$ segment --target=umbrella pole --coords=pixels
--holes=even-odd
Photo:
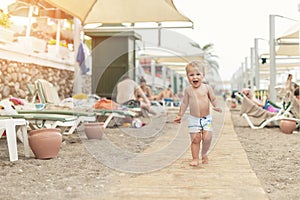
[[[60,41],[60,37],[61,25],[61,21],[59,18],[57,21],[57,25],[56,40],[56,54],[57,58],[59,55]]]
[[[28,18],[28,22],[26,30],[26,37],[29,37],[30,36],[31,28],[32,20],[33,10],[34,6],[32,5],[29,6]]]
[[[80,34],[81,36],[81,30],[82,28],[80,20],[74,17],[74,54],[75,58],[74,73],[74,80],[73,91],[73,95],[75,94],[82,93],[82,78],[80,72],[80,68],[79,64],[76,60],[79,46],[81,41]]]

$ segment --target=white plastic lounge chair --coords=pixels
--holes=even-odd
[[[137,116],[137,114],[135,112],[131,111],[114,110],[112,110],[96,109],[92,110],[97,114],[97,116],[101,117],[105,117],[104,123],[103,127],[106,128],[109,124],[113,118],[125,118],[127,116],[132,118]]]
[[[70,127],[69,131],[64,134],[72,134],[78,126],[81,123],[85,121],[96,121],[96,114],[91,113],[93,114],[78,112],[68,111],[60,110],[62,111],[48,110],[30,110],[32,111],[26,110],[18,111],[13,109],[9,101],[1,101],[1,107],[5,108],[0,112],[0,116],[8,118],[19,119],[17,118],[25,119],[28,123],[32,130],[33,129],[41,128],[45,127],[49,128],[64,127]]]
[[[132,117],[132,118],[137,116],[136,112],[128,110],[125,111],[121,110],[112,110],[96,109],[91,112],[87,112],[68,110],[20,110],[17,112],[28,120],[35,121],[35,123],[40,122],[39,126],[43,125],[48,121],[52,121],[51,127],[54,128],[60,126],[71,126],[70,130],[65,134],[72,134],[77,127],[78,127],[80,123],[85,122],[93,122],[97,121],[97,117],[101,117],[101,116],[105,117],[104,124],[105,129],[109,124],[113,118],[119,118]]]
[[[45,127],[50,128],[55,128],[59,126],[66,127],[71,127],[73,131],[69,131],[70,135],[74,131],[76,127],[75,126],[77,118],[76,116],[65,115],[49,114],[36,114],[32,113],[34,114],[18,114],[0,115],[3,117],[11,118],[16,119],[21,118],[19,119],[24,119],[29,123],[28,125],[33,129],[43,128]]]
[[[262,108],[257,105],[252,101],[245,96],[244,97],[238,94],[236,94],[241,100],[242,98],[242,103],[240,113],[245,119],[250,127],[253,129],[259,129],[263,128],[268,125],[274,124],[274,123],[284,119],[289,119],[298,122],[300,121],[300,119],[295,118],[291,117],[290,108],[291,110],[291,105],[289,105],[286,109],[282,108],[278,113],[272,113]],[[251,118],[261,119],[261,123],[258,125],[254,125],[254,124],[251,120]]]
[[[70,127],[69,131],[64,134],[72,134],[79,125],[84,122],[95,122],[97,119],[97,114],[92,112],[87,112],[68,110],[20,110],[19,109],[18,114],[22,115],[27,119],[35,122],[34,124],[37,126],[44,126],[45,124],[50,122],[50,126],[51,128],[55,128],[61,126],[66,127]]]
[[[34,129],[45,127],[50,128],[55,128],[59,126],[64,127],[70,127],[70,130],[64,134],[72,134],[79,124],[84,121],[96,121],[96,114],[84,114],[81,112],[77,112],[69,110],[62,110],[58,111],[52,110],[44,110],[40,111],[36,110],[26,111],[23,110],[21,115],[17,110],[13,109],[11,102],[7,99],[0,101],[1,109],[0,116],[10,118],[15,118],[13,119],[19,118],[24,119],[28,121],[31,128]]]
[[[181,102],[180,100],[174,100],[171,98],[166,98],[162,100],[151,101],[151,104],[157,106],[162,106],[164,108],[171,108],[178,107],[179,109]]]
[[[6,131],[6,136],[8,147],[10,161],[16,161],[18,160],[17,141],[17,137],[21,140],[24,145],[24,151],[25,157],[30,157],[30,150],[29,146],[28,139],[26,124],[26,120],[24,119],[18,119],[4,118],[0,118],[0,139],[2,136],[5,129]],[[19,129],[15,128],[20,125]]]

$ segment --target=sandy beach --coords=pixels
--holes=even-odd
[[[35,199],[82,199],[101,197],[101,193],[109,192],[111,187],[118,182],[120,176],[129,178],[137,175],[133,173],[127,173],[122,169],[110,167],[110,163],[102,164],[102,155],[94,155],[94,151],[100,148],[98,144],[105,145],[109,141],[110,146],[117,146],[121,149],[133,153],[138,153],[146,150],[154,142],[168,132],[177,132],[178,126],[174,126],[173,121],[176,112],[162,113],[159,117],[153,118],[144,118],[142,119],[146,126],[139,129],[126,127],[110,128],[105,129],[105,135],[101,141],[91,140],[89,142],[84,134],[84,128],[82,124],[78,129],[76,133],[69,135],[63,135],[63,141],[57,158],[44,160],[36,159],[31,151],[31,158],[25,158],[23,144],[18,141],[18,150],[19,160],[14,162],[10,162],[7,148],[6,139],[0,139],[0,164],[1,170],[0,174],[1,178],[0,189],[0,199],[7,200],[16,199],[14,200]],[[111,154],[118,154],[117,148]],[[115,158],[108,158],[109,162]],[[105,149],[106,148],[102,148],[102,153]],[[93,142],[97,145],[92,144]]]
[[[124,180],[139,176],[138,174],[125,172],[111,167],[107,163],[99,162],[99,158],[102,154],[97,155],[93,154],[93,149],[98,149],[97,145],[92,148],[87,148],[86,143],[88,142],[83,134],[83,126],[78,127],[78,134],[66,135],[63,136],[63,142],[58,157],[53,159],[45,160],[34,159],[33,153],[29,159],[24,157],[22,144],[18,142],[19,160],[15,162],[9,162],[8,153],[5,139],[0,139],[0,164],[1,168],[0,199],[14,199],[18,200],[31,199],[100,199],[112,190],[115,184],[119,184],[120,176]],[[299,158],[300,154],[299,133],[288,135],[281,133],[278,127],[270,127],[254,131],[250,129],[242,117],[240,117],[238,111],[231,111],[232,116],[232,120],[235,126],[235,130],[239,138],[241,143],[246,151],[251,165],[266,192],[271,200],[283,199],[288,200],[298,199],[300,192],[299,188],[300,182],[299,169],[300,171]],[[161,115],[159,118],[143,120],[148,124],[144,127],[149,129],[117,128],[109,128],[105,130],[105,136],[102,142],[108,139],[115,145],[127,150],[130,154],[151,151],[156,141],[160,146],[166,143],[164,136],[169,133],[176,133],[179,127],[172,122],[177,111],[172,111]],[[147,137],[138,137],[142,129],[144,134],[148,133]],[[117,157],[119,152],[117,150],[115,156]],[[214,139],[217,140],[218,136],[217,134]],[[156,131],[149,132],[150,129]]]
[[[285,134],[280,131],[279,127],[266,127],[262,129],[252,130],[244,119],[239,114],[239,109],[231,112],[235,130],[242,145],[246,152],[251,165],[266,192],[271,200],[279,200],[283,199],[288,200],[294,200],[299,199],[300,193],[300,158],[299,160],[300,152],[300,134],[299,129],[292,134]]]

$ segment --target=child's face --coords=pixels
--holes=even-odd
[[[200,70],[200,69],[194,67],[191,67],[187,68],[187,77],[192,87],[197,88],[201,86],[204,75]]]

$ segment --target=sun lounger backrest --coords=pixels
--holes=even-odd
[[[36,81],[36,85],[38,96],[40,103],[47,103],[46,100],[45,96],[44,95],[43,89],[41,83],[38,81]]]
[[[48,103],[52,103],[58,105],[60,103],[60,99],[58,95],[57,89],[53,86],[51,86],[50,88],[49,86],[47,93],[46,92],[47,96],[47,99]]]
[[[242,102],[240,113],[242,115],[244,113],[246,113],[248,116],[253,117],[267,119],[272,117],[276,115],[276,113],[272,113],[262,108],[255,104],[255,103],[245,96],[244,95]]]
[[[37,86],[39,95],[41,100],[41,103],[47,103],[58,104],[60,103],[60,99],[56,88],[49,82],[45,80],[41,79],[40,78],[37,82]]]
[[[37,91],[35,85],[30,83],[27,83],[26,85],[29,92],[32,97],[31,102],[32,103],[34,103],[36,99]]]
[[[296,118],[300,118],[300,105],[298,100],[294,97],[292,99],[292,104],[291,111],[293,115],[295,115]]]

